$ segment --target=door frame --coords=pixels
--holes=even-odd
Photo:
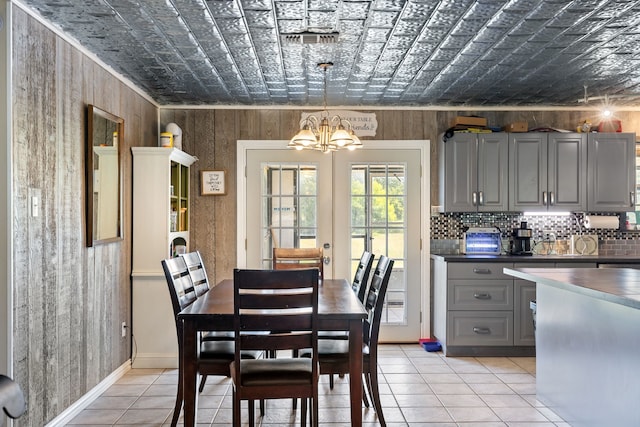
[[[421,244],[420,265],[421,322],[420,329],[422,337],[429,337],[431,329],[430,320],[431,315],[430,310],[431,295],[430,284],[430,184],[430,140],[365,140],[363,149],[389,150],[410,149],[419,150],[421,167],[420,174],[420,192],[421,196],[420,205],[420,240]],[[246,264],[246,214],[247,176],[246,171],[248,150],[287,149],[288,140],[237,140],[237,217],[236,221],[237,233],[237,243],[236,264],[238,268],[244,268]]]

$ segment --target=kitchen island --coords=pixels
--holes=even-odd
[[[640,311],[640,270],[629,269],[521,268],[514,269],[504,268],[504,274],[536,283],[537,314],[536,319],[536,382],[537,398],[561,417],[573,427],[592,426],[640,426],[640,413],[637,409],[637,403],[640,399]]]

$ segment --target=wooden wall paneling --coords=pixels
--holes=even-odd
[[[296,110],[281,110],[280,117],[280,123],[281,135],[279,139],[289,141],[300,129],[300,122],[302,111]]]
[[[37,42],[38,68],[32,76],[38,103],[36,110],[40,116],[34,124],[36,138],[30,141],[30,159],[27,163],[31,175],[30,184],[35,188],[41,190],[41,217],[30,218],[28,242],[31,248],[30,260],[34,263],[28,267],[36,273],[34,279],[29,285],[30,298],[29,303],[30,307],[42,307],[42,312],[32,311],[31,318],[29,371],[38,373],[36,378],[31,377],[31,382],[36,388],[36,393],[43,393],[42,419],[46,420],[56,413],[56,386],[59,381],[55,367],[57,355],[56,319],[58,284],[58,274],[57,265],[46,261],[60,256],[57,245],[58,234],[57,223],[59,213],[55,201],[55,193],[60,184],[56,171],[57,155],[57,143],[56,139],[58,106],[56,101],[56,40],[49,31],[41,28],[33,33],[40,38]],[[33,418],[36,422],[41,418]],[[28,209],[24,214],[28,215]]]
[[[249,110],[237,110],[236,113],[237,121],[241,124],[238,128],[238,140],[252,140],[259,139],[260,131],[260,118],[258,110],[251,109]]]
[[[216,282],[226,278],[232,278],[233,269],[236,265],[236,153],[239,129],[242,124],[237,121],[237,110],[216,110],[214,120],[214,132],[215,154],[214,164],[216,169],[226,169],[226,184],[227,194],[219,196],[214,196],[214,209],[216,215],[213,219],[212,224],[215,229],[215,267],[214,278]]]
[[[404,111],[398,110],[387,110],[376,112],[378,127],[375,137],[375,139],[382,140],[391,140],[402,139],[401,135],[403,135],[403,115]]]
[[[31,79],[14,79],[12,103],[14,123],[13,130],[13,182],[20,182],[24,185],[13,185],[13,260],[24,260],[19,265],[16,261],[12,266],[14,285],[13,293],[14,339],[13,359],[14,377],[24,391],[26,400],[33,397],[28,390],[30,386],[29,355],[30,351],[29,287],[30,271],[25,265],[29,255],[28,226],[30,219],[23,213],[27,210],[28,188],[29,170],[25,167],[29,154],[29,142],[33,137],[33,127],[30,122],[34,119],[29,99],[35,98]],[[13,75],[29,75],[32,64],[27,60],[31,54],[29,31],[16,32],[16,28],[28,28],[29,24],[25,14],[14,8],[13,23]],[[23,417],[27,422],[30,418],[28,412]]]
[[[223,196],[201,196],[201,171],[219,169],[216,165],[217,155],[217,148],[215,142],[215,110],[191,110],[194,126],[190,142],[193,149],[189,152],[197,157],[198,161],[191,166],[191,213],[190,220],[191,250],[200,250],[208,275],[212,281],[216,276],[216,261],[218,244],[214,222],[217,217],[216,213],[216,199]],[[225,250],[221,246],[220,251]]]
[[[256,110],[259,116],[260,124],[258,128],[259,130],[260,139],[271,140],[275,140],[282,139],[282,133],[280,119],[280,110],[268,109],[266,110]],[[243,126],[242,122],[237,124]]]
[[[421,139],[425,139],[425,135],[423,123],[424,117],[422,111],[416,110],[408,110],[406,111],[402,111],[401,122],[401,134],[396,139],[408,140],[413,139],[417,140]]]
[[[57,403],[61,406],[58,410],[64,409],[80,397],[82,373],[76,359],[82,344],[81,328],[76,327],[82,324],[82,288],[83,268],[84,263],[77,260],[83,260],[84,235],[82,203],[76,195],[84,193],[84,150],[81,144],[69,143],[73,141],[85,141],[84,124],[73,118],[83,115],[82,68],[82,56],[67,43],[58,38],[57,43],[56,77],[57,81],[57,97],[60,107],[57,117],[58,122],[56,140],[56,144],[59,184],[55,190],[59,237],[57,251],[60,255],[59,263],[58,291],[56,297],[58,301],[57,322],[58,359],[56,368],[59,374]]]

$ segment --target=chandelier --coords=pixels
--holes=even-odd
[[[299,150],[308,149],[316,150],[327,153],[344,148],[351,150],[362,147],[362,143],[353,130],[350,122],[337,115],[331,117],[327,109],[327,95],[326,91],[327,71],[334,64],[330,62],[325,63],[319,63],[318,67],[322,68],[324,72],[324,109],[320,121],[317,117],[310,115],[304,120],[303,125],[299,132],[290,140],[288,147]]]

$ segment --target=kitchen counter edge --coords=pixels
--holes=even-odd
[[[508,262],[533,263],[546,263],[550,262],[561,263],[586,263],[609,264],[640,264],[640,257],[636,256],[608,256],[600,255],[594,256],[590,255],[578,256],[554,255],[538,255],[528,256],[506,255],[475,255],[453,254],[431,254],[431,259],[449,262]]]

